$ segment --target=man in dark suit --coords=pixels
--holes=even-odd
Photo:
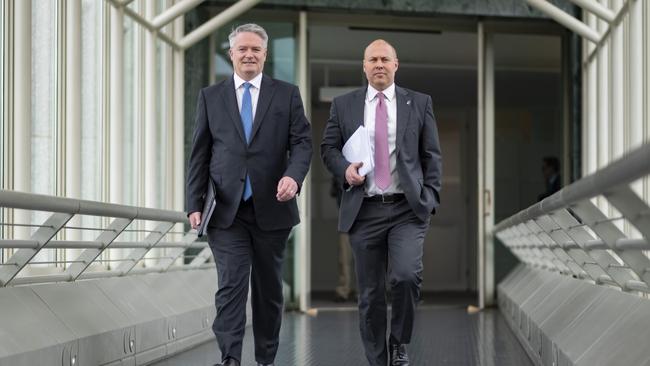
[[[553,156],[547,156],[542,159],[542,173],[544,178],[545,186],[545,190],[542,194],[538,195],[538,202],[552,195],[561,189],[562,185],[560,173],[560,163],[558,158]]]
[[[312,154],[311,127],[305,116],[299,91],[296,86],[276,80],[262,74],[267,52],[268,37],[263,28],[253,23],[238,26],[230,35],[230,55],[234,70],[233,77],[201,90],[198,97],[196,123],[187,176],[187,208],[191,225],[195,229],[200,224],[203,199],[210,178],[215,183],[217,205],[208,227],[208,237],[218,271],[219,289],[215,296],[217,314],[213,327],[222,355],[222,366],[240,366],[246,319],[245,313],[250,277],[256,362],[260,365],[272,365],[277,351],[283,304],[281,270],[286,242],[292,227],[300,222],[295,198],[309,169]]]
[[[369,84],[367,88],[360,89],[334,99],[321,146],[321,153],[324,163],[331,173],[345,182],[339,217],[339,231],[348,232],[354,255],[358,281],[360,330],[367,358],[371,366],[386,366],[390,353],[390,365],[409,365],[406,347],[411,338],[416,304],[419,300],[422,268],[423,243],[430,219],[440,201],[439,194],[441,186],[441,155],[431,97],[394,85],[394,77],[398,67],[398,61],[395,49],[387,41],[375,40],[364,51],[363,69]],[[365,125],[369,132],[375,166],[373,171],[364,176],[359,175],[360,162],[347,162],[341,151],[344,144],[361,125]],[[391,267],[388,274],[392,297],[392,314],[388,350],[386,345],[387,315],[385,281],[389,262]]]

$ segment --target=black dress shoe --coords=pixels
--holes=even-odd
[[[406,350],[406,346],[403,344],[390,344],[390,366],[409,366],[409,361],[408,356]]]
[[[215,364],[215,366],[240,366],[240,362],[237,360],[233,358],[227,358],[227,359],[222,362],[224,363]]]
[[[273,363],[269,364],[257,363],[258,366],[274,366],[274,365]]]

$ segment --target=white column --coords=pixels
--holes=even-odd
[[[298,298],[300,311],[306,311],[310,308],[311,278],[311,230],[310,223],[311,217],[310,210],[311,206],[310,203],[311,199],[310,184],[311,174],[308,174],[305,178],[298,201],[301,223],[296,229],[294,251],[294,277],[295,293]],[[301,94],[306,116],[310,119],[310,105],[308,67],[308,41],[307,29],[308,25],[307,12],[301,11],[299,15],[298,54],[298,71],[297,76],[298,84]]]
[[[69,0],[66,4],[66,68],[65,72],[66,78],[65,89],[66,93],[65,100],[66,105],[65,112],[65,196],[71,198],[80,198],[81,194],[81,0]],[[65,236],[67,240],[81,240],[81,230],[66,230]],[[77,258],[81,251],[77,249],[66,249],[65,254],[66,260],[72,260]],[[72,226],[80,226],[81,220],[75,216],[68,224]]]
[[[173,176],[174,172],[173,151],[173,144],[174,110],[176,109],[174,101],[174,92],[173,55],[172,47],[167,44],[161,44],[162,50],[163,66],[162,64],[164,86],[162,86],[162,90],[164,105],[160,106],[163,110],[164,132],[165,140],[160,142],[162,146],[161,156],[164,175],[162,185],[164,189],[162,209],[173,209]],[[169,34],[173,34],[173,25],[165,26],[165,32]]]
[[[582,113],[581,127],[580,131],[581,137],[581,154],[580,158],[581,164],[581,170],[580,172],[581,176],[586,176],[588,169],[588,164],[587,160],[588,152],[588,141],[587,137],[589,116],[589,110],[588,106],[589,98],[588,99],[590,85],[588,67],[586,61],[588,58],[588,43],[583,39],[581,39],[582,58],[580,61],[581,65],[582,81],[581,105]]]
[[[630,0],[628,4],[630,21],[629,29],[630,41],[630,52],[629,56],[630,68],[629,70],[630,74],[630,132],[628,150],[633,149],[641,144],[643,140],[643,82],[644,78],[643,67],[643,0]]]
[[[184,113],[184,57],[185,51],[181,50],[173,50],[173,102],[174,108],[173,117],[173,153],[171,158],[173,161],[173,210],[185,211],[185,167],[184,144],[184,126],[185,122]],[[180,39],[184,34],[184,17],[180,16],[174,22],[174,39]],[[177,224],[174,229],[176,231],[184,231],[184,224]]]
[[[145,30],[144,60],[145,58],[144,80],[144,179],[143,183],[144,195],[144,206],[148,208],[161,208],[161,203],[159,200],[159,195],[161,183],[158,179],[157,162],[159,158],[158,149],[161,142],[160,137],[159,122],[156,117],[156,113],[159,107],[158,103],[157,94],[158,81],[156,77],[156,64],[157,60],[156,53],[157,34],[149,30]],[[152,0],[145,1],[145,18],[150,19],[155,15],[155,2]],[[151,249],[145,257],[150,258],[157,257],[159,253],[160,249]],[[155,227],[155,223],[151,222],[146,222],[144,229],[152,231]],[[145,262],[148,267],[157,264],[156,258]]]
[[[597,167],[600,169],[607,165],[609,161],[609,107],[610,103],[609,94],[609,47],[610,37],[600,45],[600,49],[597,52],[596,57],[598,64],[597,68],[598,88],[597,98],[598,112],[598,124],[597,150]],[[600,33],[604,32],[608,25],[603,20],[597,20],[597,26]]]
[[[491,230],[494,225],[494,80],[494,53],[492,36],[486,33],[484,22],[479,22],[478,27],[478,119],[477,138],[478,144],[477,148],[478,170],[478,208],[477,217],[478,225],[477,244],[479,307],[483,308],[492,304],[494,300],[494,257],[493,242]]]
[[[124,8],[110,6],[110,34],[109,89],[109,152],[110,156],[108,170],[108,201],[112,203],[125,204],[125,189],[124,164],[125,159],[124,150],[125,135],[124,130],[124,51]],[[113,260],[125,258],[130,250],[124,249],[111,249],[110,254]],[[120,262],[113,262],[111,266],[117,266]],[[132,185],[137,182],[127,182]],[[132,159],[136,157],[128,157]]]
[[[484,110],[485,115],[484,120],[485,125],[484,130],[484,187],[485,197],[484,226],[485,246],[484,251],[485,259],[485,287],[484,306],[489,306],[493,305],[495,297],[494,260],[494,245],[492,232],[494,225],[495,203],[495,153],[494,149],[495,135],[495,95],[494,80],[495,72],[494,49],[493,35],[489,33],[484,33],[485,38],[484,49],[485,53],[484,86],[485,99]]]
[[[624,43],[623,24],[611,24],[610,27],[613,27],[611,34],[612,40],[611,49],[612,55],[611,59],[612,77],[611,95],[612,99],[611,139],[610,143],[611,159],[615,160],[622,156],[624,151],[624,121],[625,117],[624,108],[624,52],[623,47]],[[623,0],[612,0],[613,10],[618,11],[622,6]]]
[[[598,59],[594,57],[587,63],[588,75],[588,102],[586,106],[587,108],[587,122],[586,131],[582,131],[587,135],[587,147],[586,151],[587,155],[583,160],[586,164],[585,174],[590,174],[596,171],[598,163],[596,148],[598,142],[597,140],[598,110],[597,112],[598,95],[597,91],[599,86],[597,70]],[[595,16],[587,15],[588,24],[595,24]],[[593,47],[590,43],[587,47],[590,51]]]
[[[485,53],[484,55],[485,41],[484,26],[483,22],[479,22],[477,33],[478,44],[477,87],[477,113],[477,173],[478,181],[477,194],[477,210],[476,214],[477,220],[477,273],[478,277],[477,281],[479,296],[479,308],[485,308],[485,258],[484,251],[485,243],[483,234],[484,230],[483,213],[485,208],[483,175],[484,169],[483,159],[484,139],[483,141],[485,117],[483,112],[485,103],[484,83],[485,65]]]
[[[110,153],[109,166],[109,202],[113,203],[124,204],[124,176],[123,172],[124,156],[124,122],[123,101],[124,89],[123,83],[124,77],[124,58],[123,54],[124,40],[124,11],[122,7],[119,8],[112,6],[110,17],[110,57],[109,86],[110,90],[109,105],[110,110],[109,131],[109,149]]]
[[[156,34],[145,29],[145,50],[144,57],[145,61],[144,78],[144,157],[144,206],[150,208],[159,208],[159,203],[157,200],[159,189],[159,184],[156,180],[157,173],[156,169],[157,149],[157,144],[160,142],[158,137],[159,133],[156,118],[156,113],[158,101],[156,99],[156,89],[157,85],[156,74]],[[145,3],[145,16],[148,20],[154,15],[154,0],[147,0]]]
[[[13,128],[14,158],[12,164],[14,172],[13,190],[27,192],[31,191],[31,63],[31,49],[32,45],[31,36],[31,20],[32,6],[31,1],[14,1],[14,58],[13,62],[14,70],[14,83]],[[27,211],[15,210],[14,215],[14,223],[29,223],[31,216]],[[30,229],[22,227],[14,227],[14,237],[18,239],[28,239]]]
[[[640,146],[643,142],[643,123],[644,115],[643,87],[645,77],[643,67],[643,52],[644,48],[643,39],[643,0],[631,0],[628,2],[630,23],[629,26],[629,46],[630,52],[629,57],[630,89],[629,93],[630,103],[629,146],[627,146],[627,152]],[[639,182],[631,186],[637,194],[642,194],[643,185]]]

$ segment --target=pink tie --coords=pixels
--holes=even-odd
[[[378,100],[376,108],[375,123],[375,133],[374,142],[375,148],[374,152],[375,166],[375,180],[377,187],[384,191],[390,186],[391,181],[389,163],[388,132],[388,117],[387,108],[384,100],[385,98],[384,94],[380,92],[376,96]]]

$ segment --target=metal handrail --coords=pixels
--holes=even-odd
[[[543,200],[498,223],[492,233],[502,241],[511,252],[527,265],[552,271],[591,281],[597,284],[615,286],[624,291],[650,293],[650,256],[644,252],[650,250],[650,206],[632,189],[631,184],[650,175],[650,143],[640,147],[602,169],[575,182]],[[642,237],[630,237],[591,200],[596,196],[621,212],[616,218],[623,218],[640,233]]]
[[[0,224],[10,227],[31,227],[36,229],[29,239],[0,238],[0,249],[14,249],[13,254],[5,261],[0,263],[0,287],[15,285],[69,281],[80,279],[101,278],[167,271],[213,268],[213,264],[206,263],[212,256],[206,242],[197,242],[196,231],[172,230],[177,224],[187,223],[185,212],[140,207],[27,193],[23,192],[0,190],[0,209],[18,209],[51,213],[43,224],[4,222]],[[76,258],[51,261],[34,261],[35,256],[43,249],[74,249],[82,252]],[[62,264],[68,265],[62,272],[33,276],[23,276],[23,270],[32,264],[47,265]],[[66,225],[77,215],[85,215],[101,217],[110,222],[105,228]],[[97,232],[96,240],[58,240],[59,232],[72,229]],[[101,254],[108,249],[131,250],[125,257],[107,260],[102,258]],[[142,241],[116,241],[121,233],[137,232],[147,236]],[[190,248],[202,249],[198,254],[191,256],[192,260],[190,264],[174,265],[180,258],[184,258],[185,250]],[[153,222],[154,228],[150,230],[134,230],[132,226],[135,221]],[[97,267],[106,263],[119,263],[115,268],[97,271]],[[161,255],[147,255],[152,249],[164,249],[168,251]],[[174,240],[163,240],[168,233],[182,238]],[[146,268],[136,268],[143,261],[154,263]]]

